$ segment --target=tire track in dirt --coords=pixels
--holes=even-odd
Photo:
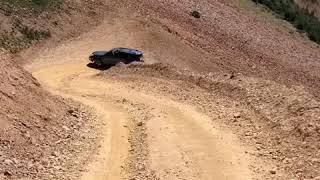
[[[262,166],[269,170],[268,164],[251,161],[251,156],[246,151],[252,147],[243,146],[236,136],[227,128],[221,128],[219,122],[214,122],[211,117],[206,116],[197,109],[198,107],[175,101],[164,95],[148,93],[153,91],[156,87],[149,86],[142,92],[129,86],[119,78],[112,81],[112,77],[104,78],[99,77],[100,71],[91,69],[86,66],[88,54],[95,50],[104,49],[109,49],[116,46],[126,46],[144,50],[147,63],[160,62],[174,62],[180,70],[190,67],[200,66],[200,59],[206,58],[201,53],[185,44],[178,38],[144,19],[132,19],[115,14],[97,28],[70,41],[65,42],[55,48],[43,49],[34,62],[26,67],[41,83],[47,90],[64,97],[70,97],[96,109],[97,115],[106,123],[105,132],[101,134],[101,144],[98,152],[92,152],[92,161],[88,163],[88,171],[83,173],[82,179],[213,179],[258,179],[253,167]],[[145,82],[152,81],[152,77],[146,77]],[[133,75],[132,79],[141,77]],[[122,75],[120,70],[118,76]]]
[[[108,124],[104,135],[106,142],[103,147],[107,149],[97,158],[102,165],[97,165],[92,159],[92,167],[87,174],[91,175],[91,179],[99,179],[93,175],[100,171],[100,179],[211,179],[269,179],[290,179],[294,177],[300,179],[317,177],[319,173],[318,152],[317,120],[319,111],[312,109],[320,107],[315,98],[302,91],[286,87],[282,84],[246,77],[239,78],[237,74],[225,74],[219,70],[237,69],[255,76],[279,70],[272,68],[275,64],[265,64],[268,60],[251,62],[252,57],[233,63],[232,52],[242,56],[242,43],[238,44],[238,38],[232,40],[230,45],[216,47],[216,38],[225,40],[225,30],[233,30],[223,21],[213,21],[209,23],[223,27],[222,35],[208,34],[206,27],[203,36],[186,27],[184,28],[175,23],[177,17],[182,17],[182,23],[189,19],[184,15],[166,13],[170,18],[156,17],[137,17],[133,14],[127,15],[127,8],[121,12],[111,12],[101,25],[87,33],[53,48],[42,48],[33,63],[27,67],[49,90],[62,96],[71,97],[85,104],[91,104]],[[124,74],[130,69],[123,68],[100,78],[95,76],[99,72],[86,67],[88,54],[95,50],[109,49],[118,46],[124,46],[144,50],[147,63],[166,63],[176,66],[178,70],[191,72],[187,78],[165,71],[158,67],[146,69],[132,68],[133,73]],[[285,71],[289,63],[279,64],[283,80],[276,81],[284,83],[296,76],[296,71]],[[253,59],[263,57],[255,51],[256,47],[248,46]],[[213,52],[216,58],[208,57],[202,50],[207,47],[208,52]],[[210,72],[207,77],[197,76],[195,72]],[[304,60],[303,53],[295,52],[291,55],[297,55]],[[234,43],[238,45],[241,52],[234,51]],[[310,50],[310,57],[317,57],[314,52]],[[292,80],[303,81],[303,76]],[[118,144],[118,139],[127,147]],[[119,147],[123,150],[122,154],[117,151]],[[265,67],[255,66],[254,62]],[[297,129],[289,130],[297,125]],[[230,62],[223,59],[231,58]],[[221,16],[222,20],[228,16]],[[130,151],[133,146],[135,151]]]
[[[206,116],[198,112],[192,107],[178,103],[164,97],[156,97],[121,86],[121,82],[116,83],[96,77],[97,71],[90,69],[81,64],[59,65],[47,67],[33,73],[46,88],[57,94],[72,98],[95,108],[107,124],[106,133],[99,152],[93,154],[100,154],[94,158],[82,179],[198,179],[210,179],[214,177],[218,179],[253,179],[254,176],[249,168],[250,160],[244,152],[245,148],[241,147],[237,139],[231,132],[221,129]]]
[[[84,94],[80,94],[72,90],[74,88],[67,83],[80,76],[79,74],[64,71],[58,71],[57,69],[53,69],[53,71],[40,71],[33,74],[36,76],[41,74],[41,77],[49,77],[45,83],[40,77],[39,81],[53,93],[65,97],[70,98],[92,107],[96,110],[97,115],[106,125],[100,133],[101,141],[99,147],[99,151],[94,153],[92,156],[92,161],[87,163],[87,172],[84,172],[81,179],[87,180],[112,179],[121,179],[121,165],[126,157],[127,155],[128,144],[127,139],[128,135],[126,129],[123,127],[126,123],[127,118],[126,116],[126,112],[116,107],[109,101],[104,101],[105,98],[103,94],[99,95]]]

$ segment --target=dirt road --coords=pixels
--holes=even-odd
[[[82,63],[77,64],[68,64],[52,66],[33,73],[45,87],[57,94],[74,99],[95,108],[99,114],[107,124],[105,136],[98,156],[92,161],[88,173],[83,174],[83,179],[126,179],[126,177],[136,177],[150,179],[210,179],[214,177],[218,179],[252,179],[252,174],[248,166],[250,162],[244,152],[245,148],[241,147],[235,136],[227,130],[220,129],[218,125],[211,122],[210,118],[200,113],[193,107],[175,102],[165,97],[161,98],[124,88],[120,85],[94,77],[98,72],[87,67]]]
[[[99,121],[96,136],[100,138],[98,150],[91,153],[91,159],[82,165],[88,170],[79,172],[73,179],[236,179],[317,179],[319,175],[319,127],[320,104],[318,100],[319,62],[318,46],[307,42],[297,33],[291,33],[284,27],[272,24],[264,19],[231,6],[225,1],[155,1],[122,1],[123,3],[110,1],[106,16],[101,24],[78,37],[55,44],[45,44],[40,49],[27,52],[26,59],[33,62],[25,66],[40,82],[49,91],[60,96],[71,98],[94,109]],[[145,65],[114,67],[103,72],[87,67],[88,57],[92,51],[109,49],[120,46],[140,49],[145,52]],[[203,13],[203,18],[195,19],[188,14],[196,7]]]
[[[188,68],[187,63],[201,57],[201,53],[196,52],[167,33],[142,20],[126,20],[114,19],[75,39],[64,43],[57,47],[43,50],[37,55],[32,64],[26,66],[47,90],[55,94],[73,99],[94,108],[98,116],[106,125],[101,133],[102,139],[98,152],[93,152],[91,161],[86,164],[87,171],[80,175],[82,180],[99,179],[220,179],[242,179],[246,180],[259,178],[253,167],[261,167],[268,169],[269,165],[257,161],[247,153],[251,148],[243,145],[232,131],[222,126],[200,111],[194,106],[175,101],[168,97],[153,93],[151,88],[149,93],[136,90],[120,80],[102,78],[98,75],[100,71],[87,67],[87,56],[91,51],[99,49],[107,49],[117,46],[127,46],[145,50],[147,63],[161,62],[165,63],[168,57],[177,61],[177,66]],[[190,50],[185,53],[179,53],[180,48]],[[175,49],[166,47],[180,47]],[[146,77],[146,81],[151,80]]]

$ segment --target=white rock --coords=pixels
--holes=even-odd
[[[14,162],[13,161],[9,159],[5,159],[7,160],[4,160],[4,162],[6,165],[10,165]]]
[[[63,129],[67,131],[71,131],[69,130],[71,129],[66,126],[62,126]]]

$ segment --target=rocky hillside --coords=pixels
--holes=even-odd
[[[5,0],[0,2],[0,103],[1,107],[0,114],[0,179],[17,179],[27,177],[34,179],[56,179],[57,173],[61,175],[64,171],[53,173],[53,170],[59,169],[61,165],[67,166],[68,159],[74,159],[74,152],[69,146],[78,139],[80,143],[84,141],[78,133],[81,132],[81,128],[85,127],[85,123],[90,119],[85,108],[74,102],[56,97],[44,91],[36,79],[31,74],[26,71],[12,58],[18,56],[13,54],[43,40],[50,38],[51,42],[62,40],[65,38],[76,35],[99,22],[100,10],[103,4],[98,1],[60,1],[38,0],[27,1],[27,0]],[[55,153],[60,147],[68,157]],[[84,135],[87,133],[80,133]]]
[[[136,46],[140,44],[150,57],[147,61],[158,61],[176,66],[191,73],[181,76],[166,66],[149,65],[142,66],[142,70],[136,67],[112,69],[104,74],[111,73],[111,77],[128,73],[127,77],[134,78],[130,75],[146,75],[129,81],[136,83],[132,87],[147,91],[163,91],[164,95],[195,105],[213,117],[220,115],[217,119],[234,128],[240,137],[244,137],[244,142],[254,143],[259,156],[276,162],[279,167],[297,179],[316,179],[319,174],[319,139],[320,61],[320,46],[310,41],[301,33],[259,17],[253,13],[234,6],[231,0],[155,0],[117,1],[114,5],[106,6],[102,0],[55,1],[43,0],[2,0],[0,4],[0,118],[0,179],[18,179],[27,177],[34,179],[69,179],[79,174],[71,172],[69,161],[83,165],[84,161],[77,160],[79,149],[72,149],[72,143],[81,144],[81,150],[89,149],[94,139],[85,133],[90,133],[89,122],[91,118],[86,108],[68,100],[56,97],[44,91],[37,80],[12,60],[12,54],[50,38],[52,44],[88,30],[102,20],[102,14],[110,9],[120,9],[121,13],[115,14],[118,19],[109,22],[92,34],[88,33],[87,38],[68,46],[63,44],[57,49],[53,48],[50,55],[50,47],[44,46],[42,57],[37,61],[62,61],[83,60],[93,48],[105,48],[107,39],[111,46],[132,40]],[[130,18],[124,16],[121,12],[126,12]],[[278,171],[272,171],[271,175],[278,174]],[[138,18],[139,24],[133,24]],[[114,31],[120,32],[114,37]],[[168,84],[174,84],[172,90]],[[156,31],[150,31],[154,26]],[[111,40],[107,38],[110,34]]]
[[[0,48],[12,52],[17,52],[34,44],[42,40],[50,38],[53,39],[61,39],[76,35],[85,30],[89,27],[98,24],[102,12],[101,9],[105,5],[100,1],[66,1],[60,0],[56,1],[52,0],[34,0],[30,1],[26,0],[5,0],[0,2]]]
[[[70,144],[73,136],[79,137],[74,135],[75,131],[84,125],[78,126],[90,119],[89,116],[84,113],[85,109],[77,104],[55,97],[44,91],[33,77],[19,66],[14,64],[9,57],[0,53],[0,102],[1,106],[0,117],[0,179],[16,179],[26,177],[45,179],[49,177],[51,171],[56,167],[66,163],[66,161],[57,162],[57,158],[49,158],[57,149],[62,148],[72,157],[72,153],[66,143]],[[54,178],[56,174],[51,174]]]

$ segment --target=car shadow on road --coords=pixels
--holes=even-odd
[[[106,70],[110,69],[112,66],[115,66],[113,65],[109,65],[99,66],[93,63],[89,63],[88,62],[87,67],[99,70],[103,71]]]

